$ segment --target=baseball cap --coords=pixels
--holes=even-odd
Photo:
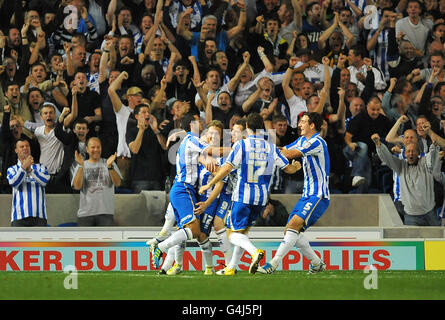
[[[179,100],[175,97],[173,97],[169,99],[166,102],[166,104],[168,111],[171,111],[173,104],[177,101]]]
[[[124,98],[125,98],[126,100],[127,96],[134,95],[139,95],[143,96],[143,91],[139,87],[133,86],[128,89]]]

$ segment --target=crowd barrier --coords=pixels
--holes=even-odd
[[[75,221],[78,204],[78,195],[48,195],[48,222],[51,227],[21,228],[9,228],[10,196],[4,195],[0,196],[0,205],[3,209],[0,218],[0,271],[62,271],[68,266],[73,266],[80,271],[149,271],[153,269],[150,263],[151,256],[145,242],[159,232],[163,216],[168,200],[164,192],[143,192],[138,195],[116,195],[115,227],[74,227],[69,225]],[[444,227],[413,227],[403,226],[389,196],[373,194],[371,195],[333,195],[329,209],[316,225],[305,233],[314,249],[326,262],[328,270],[363,270],[369,265],[378,270],[445,270],[445,242]],[[283,227],[253,227],[248,234],[257,246],[267,251],[263,262],[273,257],[283,237]],[[195,241],[189,241],[184,256],[184,271],[203,270],[204,264],[202,254]],[[278,270],[306,270],[310,264],[297,249],[290,251],[279,266]],[[219,250],[216,236],[212,230],[211,239],[213,246],[214,264],[218,270],[223,265],[223,253]],[[301,195],[273,195],[273,198],[281,201],[289,212]],[[248,270],[250,258],[248,253],[244,253],[238,266],[239,270]]]

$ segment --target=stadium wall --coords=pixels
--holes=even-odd
[[[336,194],[331,196],[331,202],[327,211],[317,223],[317,226],[344,227],[392,227],[403,226],[400,219],[389,195],[384,194],[342,195]],[[163,191],[144,191],[139,194],[115,194],[115,224],[120,227],[133,226],[162,226],[164,215],[169,199]],[[79,194],[47,194],[47,216],[48,224],[52,227],[75,225],[77,218],[77,212],[79,204]],[[10,227],[11,195],[0,195],[0,208],[2,208],[0,216],[0,227]],[[301,195],[282,194],[284,195],[273,194],[272,198],[281,201],[290,213]]]

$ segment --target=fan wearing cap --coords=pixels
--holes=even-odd
[[[126,136],[127,124],[131,114],[132,114],[136,105],[140,104],[143,98],[143,93],[141,89],[137,87],[132,87],[128,89],[126,94],[123,98],[128,100],[128,106],[123,104],[117,92],[121,87],[123,81],[127,80],[129,76],[127,72],[123,71],[118,76],[110,85],[108,89],[108,93],[116,116],[116,122],[118,134],[117,157],[117,162],[121,173],[123,177],[122,182],[123,186],[128,183],[127,178],[129,172],[131,153],[126,141]]]

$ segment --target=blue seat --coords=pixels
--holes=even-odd
[[[131,194],[134,192],[130,189],[124,188],[115,188],[115,193],[118,194]]]
[[[58,225],[58,227],[76,227],[77,225],[77,223],[75,222],[70,222],[66,223],[63,223]]]

